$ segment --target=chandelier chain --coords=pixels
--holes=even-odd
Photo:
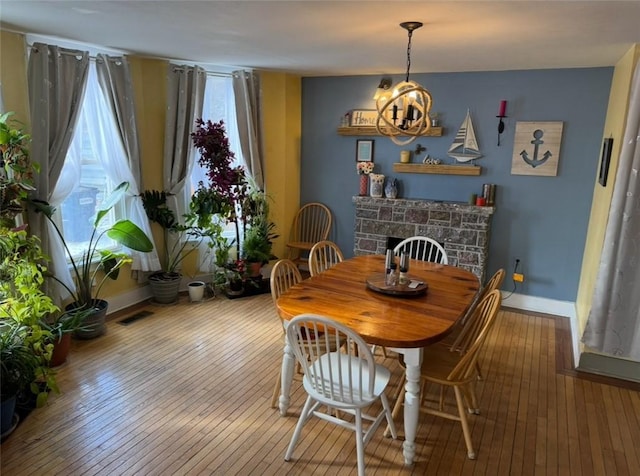
[[[411,55],[410,57],[411,51],[411,46],[412,30],[408,30],[408,36],[407,57],[407,65],[406,78],[406,82],[410,81],[409,80],[409,78],[411,63]]]

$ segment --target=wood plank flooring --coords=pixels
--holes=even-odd
[[[109,320],[107,335],[91,341],[74,341],[69,361],[57,370],[62,395],[52,395],[47,406],[31,413],[1,446],[1,475],[283,475],[356,475],[355,440],[351,432],[314,418],[306,426],[290,463],[282,460],[306,394],[295,380],[289,417],[282,417],[268,405],[281,360],[282,329],[268,294],[230,301],[223,297],[204,303],[190,304],[184,295],[177,306],[145,305]],[[374,475],[640,475],[640,385],[581,375],[571,369],[571,350],[567,319],[521,313],[503,309],[480,361],[485,377],[477,387],[482,414],[469,416],[478,458],[468,461],[459,423],[421,413],[417,436],[417,455],[414,467],[403,466],[401,440],[385,439],[381,428],[365,448],[367,474]],[[395,394],[402,370],[393,355],[378,358],[394,372],[388,396]],[[144,308],[154,313],[125,326],[116,321]],[[402,421],[397,424],[402,438]]]

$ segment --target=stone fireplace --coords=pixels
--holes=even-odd
[[[427,236],[443,244],[448,257],[449,264],[472,271],[484,284],[485,277],[492,215],[495,211],[494,207],[469,205],[461,202],[443,202],[413,199],[388,199],[356,196],[352,199],[356,207],[355,216],[354,255],[373,254],[385,254],[388,239],[416,236]]]

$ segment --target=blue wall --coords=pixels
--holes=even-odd
[[[527,295],[575,302],[599,156],[613,68],[576,69],[438,74],[415,74],[411,77],[427,88],[433,96],[433,111],[440,112],[444,136],[420,138],[404,149],[414,149],[417,142],[426,147],[430,156],[452,163],[446,152],[469,108],[483,158],[475,162],[483,168],[482,175],[477,177],[417,174],[393,174],[392,164],[398,161],[401,148],[385,137],[373,136],[375,172],[396,177],[401,184],[399,197],[459,201],[466,201],[471,193],[481,193],[483,183],[497,183],[496,210],[493,221],[488,270],[489,275],[504,266],[508,274],[503,289],[512,290],[510,277],[515,259],[519,258],[526,279],[516,292]],[[301,185],[301,202],[320,201],[333,210],[335,221],[332,237],[348,257],[353,255],[354,207],[351,200],[358,190],[358,178],[355,168],[356,140],[363,137],[338,136],[337,131],[341,116],[351,109],[376,109],[372,98],[380,76],[303,78]],[[557,177],[542,177],[511,175],[511,161],[516,121],[563,121],[563,132]],[[506,127],[498,148],[496,116],[501,98],[508,101]]]

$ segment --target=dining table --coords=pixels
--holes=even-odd
[[[407,285],[384,287],[385,255],[360,255],[343,261],[320,273],[293,285],[278,298],[276,304],[279,315],[285,322],[301,314],[315,314],[328,317],[353,329],[370,345],[382,346],[403,355],[406,375],[404,413],[404,432],[403,453],[405,464],[412,465],[415,457],[415,441],[419,418],[420,396],[420,382],[423,348],[445,338],[470,309],[480,289],[479,279],[471,272],[459,267],[410,259],[408,277],[414,284],[411,290]],[[289,408],[291,383],[293,378],[295,358],[291,347],[285,338],[279,406],[280,415],[285,416]]]

